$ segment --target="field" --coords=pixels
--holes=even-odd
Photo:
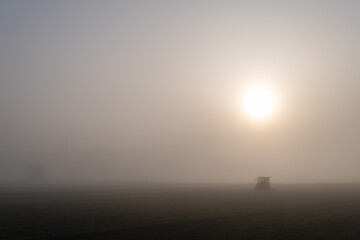
[[[242,184],[150,184],[146,185],[134,184],[119,186],[76,187],[39,187],[35,188],[3,187],[0,191],[0,239],[157,239],[360,239],[360,185],[354,184],[283,184],[275,185],[276,190],[269,192],[255,192],[252,185]]]

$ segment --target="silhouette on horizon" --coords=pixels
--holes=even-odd
[[[256,181],[257,181],[255,188],[255,190],[269,190],[271,189],[270,182],[270,177],[258,177]]]

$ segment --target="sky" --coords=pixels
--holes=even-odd
[[[360,126],[360,67],[360,1],[234,1],[230,0],[216,1],[125,1],[43,1],[39,0],[25,1],[2,0],[0,7],[0,183],[28,181],[27,171],[35,166],[44,172],[43,182],[75,181],[89,182],[104,181],[127,182],[253,182],[257,176],[270,176],[274,182],[360,182]],[[265,85],[273,90],[278,104],[271,118],[256,122],[247,117],[239,106],[239,101],[248,88],[255,85]]]

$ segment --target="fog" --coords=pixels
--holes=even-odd
[[[360,136],[360,74],[358,64],[360,60],[360,3],[355,1],[81,1],[0,1],[0,184],[20,183],[101,182],[252,182],[259,176],[270,176],[274,182],[359,182]],[[252,120],[244,114],[238,103],[244,91],[253,84],[264,84],[273,88],[278,100],[278,106],[272,117],[259,122]]]

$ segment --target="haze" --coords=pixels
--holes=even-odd
[[[253,182],[257,176],[271,176],[273,182],[359,182],[360,152],[360,80],[359,64],[360,58],[360,2],[355,1],[82,1],[0,1],[0,184],[27,183],[30,179],[26,172],[35,166],[44,170],[43,182]],[[238,101],[247,87],[263,83],[273,89],[278,100],[277,112],[267,121],[256,122],[249,119],[239,109]]]

